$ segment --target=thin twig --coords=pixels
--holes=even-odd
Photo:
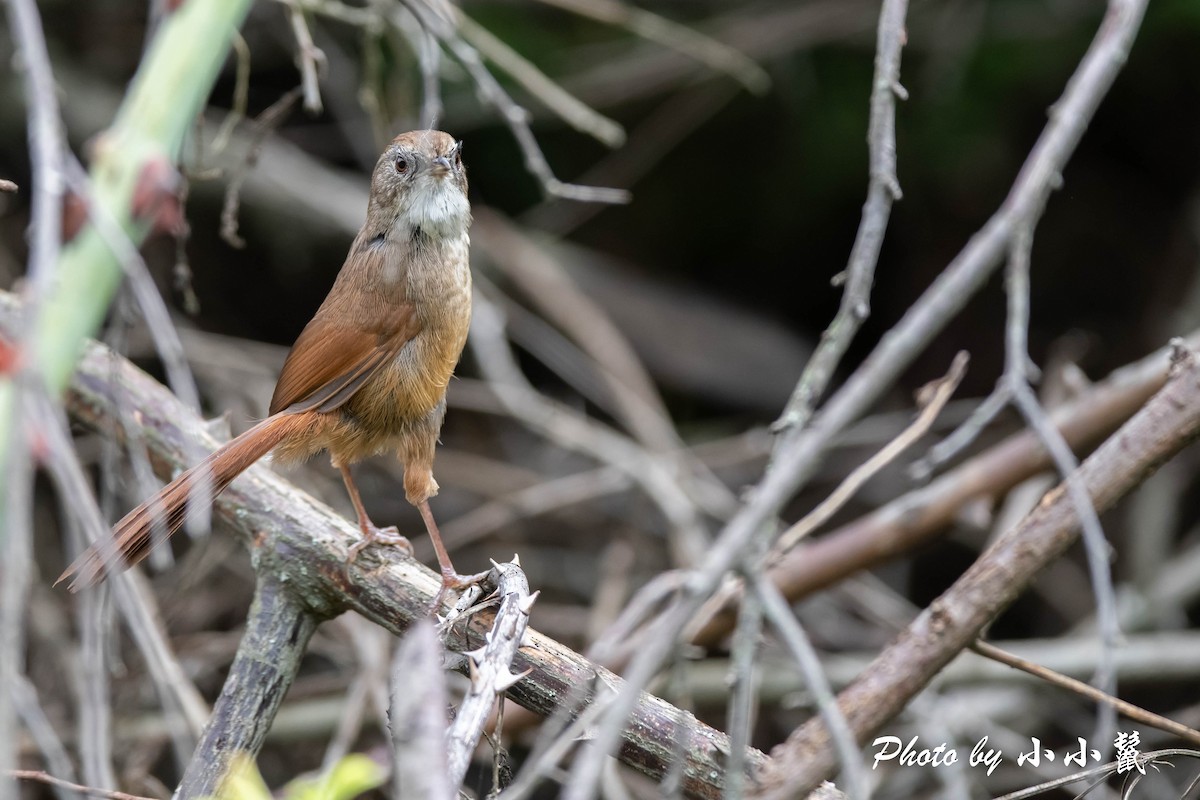
[[[30,452],[31,436],[27,418],[31,387],[41,387],[40,362],[23,356],[38,349],[38,320],[43,301],[53,287],[62,229],[62,171],[65,140],[53,74],[41,20],[35,0],[9,0],[7,4],[12,40],[24,72],[23,89],[28,110],[27,135],[33,174],[29,251],[27,267],[29,304],[19,343],[17,362],[6,394],[0,385],[0,556],[0,582],[4,587],[0,598],[0,775],[16,765],[15,709],[9,692],[2,688],[14,685],[23,672],[25,648],[25,616],[32,570],[32,516],[33,466]],[[8,779],[0,779],[0,800],[16,796],[15,786]]]
[[[18,676],[17,680],[10,684],[11,697],[18,717],[22,719],[30,736],[36,743],[45,761],[46,766],[54,773],[65,776],[64,780],[73,781],[75,777],[74,769],[66,749],[53,724],[47,717],[40,704],[36,688],[25,676]],[[60,800],[73,800],[74,795],[64,790],[64,787],[58,786],[54,791]]]
[[[442,116],[443,106],[440,84],[442,61],[442,52],[437,38],[419,22],[415,16],[408,12],[411,17],[411,24],[404,24],[398,20],[394,20],[394,26],[408,41],[410,46],[416,54],[421,75],[422,87],[422,96],[420,116],[420,124],[423,129],[436,129]],[[373,29],[383,28],[382,20],[371,24]],[[366,36],[367,29],[363,28]]]
[[[233,177],[227,187],[221,215],[221,236],[228,244],[239,249],[245,247],[245,242],[238,234],[238,212],[240,204],[240,194],[242,185],[256,165],[266,138],[278,127],[297,100],[303,95],[304,87],[296,87],[284,94],[256,118],[253,131],[243,163],[233,173]]]
[[[725,788],[725,800],[740,800],[743,796],[745,782],[744,767],[744,750],[750,743],[760,679],[757,658],[762,630],[763,609],[758,593],[751,593],[745,599],[739,610],[739,616],[732,643],[732,661],[727,679],[729,683],[729,697],[727,705],[727,730],[731,741],[730,769]]]
[[[8,770],[6,774],[15,779],[32,781],[60,787],[94,797],[105,798],[109,800],[158,800],[155,798],[149,798],[117,791],[104,790],[75,783],[52,776],[44,772],[35,770]]]
[[[995,388],[974,410],[967,420],[962,423],[957,429],[930,448],[926,456],[913,464],[909,469],[914,480],[925,481],[940,467],[954,458],[973,442],[979,435],[1008,405],[1011,400],[1011,388],[1009,382],[1002,379],[997,384]]]
[[[31,289],[36,296],[44,296],[53,278],[54,266],[58,259],[62,226],[63,165],[66,143],[58,101],[58,96],[39,13],[34,0],[8,0],[8,15],[15,47],[19,52],[19,62],[24,68],[24,92],[29,113],[28,124],[28,142],[32,164],[33,182],[28,276],[32,284]]]
[[[235,55],[236,71],[232,107],[226,115],[212,142],[212,150],[217,154],[222,153],[229,142],[236,127],[245,117],[248,104],[249,82],[251,67],[251,54],[248,44],[239,32],[232,37],[231,44]]]
[[[486,58],[502,69],[527,91],[575,129],[592,137],[613,149],[625,143],[626,135],[621,125],[593,109],[575,97],[500,39],[461,11],[458,16],[458,29],[462,36]]]
[[[107,637],[109,600],[107,590],[86,593],[80,597],[76,610],[80,634],[78,726],[80,757],[85,782],[93,786],[116,786],[112,763],[111,705],[108,694],[108,675],[104,646]],[[45,448],[43,463],[54,485],[69,526],[69,538],[76,552],[81,551],[86,544],[108,535],[108,529],[98,509],[90,486],[72,443],[65,420],[43,392],[35,401],[29,416],[40,432]],[[51,762],[47,764],[55,774],[74,781],[75,775]]]
[[[1189,741],[1200,746],[1200,731],[1149,711],[1098,689],[1086,683],[1004,650],[979,638],[970,646],[973,651],[987,658],[1025,672],[1051,684],[1111,707],[1118,713],[1132,720],[1149,725]]]
[[[653,633],[625,671],[627,686],[608,712],[623,717],[636,705],[637,691],[646,685],[675,645],[676,637],[746,551],[749,542],[771,530],[769,523],[792,494],[809,480],[835,436],[870,407],[991,275],[1004,253],[1016,222],[1032,208],[1042,207],[1048,194],[1061,183],[1061,170],[1079,142],[1093,114],[1125,62],[1145,9],[1145,0],[1112,0],[1093,42],[1078,67],[1045,130],[1034,147],[1003,206],[886,336],[862,365],[803,430],[778,452],[773,466],[708,551],[705,560],[689,582],[687,591],[657,622]],[[573,769],[586,773],[586,790],[565,795],[566,800],[590,800],[604,760],[617,744],[616,733],[606,728],[593,747],[576,761]]]
[[[870,297],[875,271],[893,203],[902,197],[896,170],[895,115],[895,97],[907,97],[899,82],[901,51],[906,40],[905,25],[908,0],[886,0],[880,12],[868,134],[870,174],[867,198],[846,270],[834,279],[845,283],[839,311],[822,336],[820,344],[808,362],[782,414],[773,427],[781,435],[776,445],[776,454],[789,434],[805,425],[857,332],[870,313]]]
[[[1062,787],[1090,778],[1097,778],[1084,792],[1073,795],[1078,798],[1086,795],[1091,789],[1118,771],[1118,762],[1111,762],[1099,766],[1050,780],[1028,788],[1016,791],[994,798],[994,800],[1023,800],[1047,793],[1054,789]],[[1181,748],[1173,748],[1139,753],[1136,758],[1136,762],[1143,767],[1163,760],[1171,756],[1183,756],[1200,760],[1200,751]],[[1180,796],[1185,797],[1191,794],[1190,789]],[[1133,796],[1127,793],[1121,796],[1127,798]]]
[[[782,554],[826,522],[855,495],[866,482],[926,434],[959,385],[967,367],[968,357],[966,351],[959,351],[946,376],[924,387],[921,392],[926,394],[917,417],[909,426],[883,448],[853,470],[834,491],[812,511],[782,534],[775,545],[776,552]]]
[[[314,43],[303,11],[294,5],[289,4],[289,14],[290,22],[298,47],[297,62],[301,72],[305,110],[314,115],[319,115],[323,109],[320,92],[318,76],[325,63],[325,55]]]
[[[333,735],[326,746],[322,762],[322,772],[330,775],[338,762],[348,755],[359,738],[364,720],[370,712],[371,699],[388,680],[390,638],[386,632],[378,629],[356,616],[342,616],[338,621],[351,637],[359,667],[347,691],[342,716]],[[386,704],[378,709],[380,717],[386,714]]]
[[[1028,337],[1030,296],[1030,258],[1036,215],[1031,215],[1014,231],[1008,269],[1008,318],[1006,324],[1005,375],[1010,383],[1014,402],[1050,455],[1060,476],[1065,481],[1070,498],[1077,508],[1099,623],[1101,644],[1094,681],[1098,690],[1110,696],[1116,693],[1114,653],[1120,632],[1109,562],[1109,547],[1096,511],[1077,470],[1078,461],[1057,428],[1052,424],[1029,383]],[[1102,703],[1099,707],[1095,738],[1107,753],[1116,729],[1116,710]]]
[[[779,634],[805,679],[806,685],[816,702],[820,715],[831,734],[831,738],[839,760],[850,798],[865,800],[869,797],[868,784],[862,759],[853,731],[837,701],[822,668],[815,650],[799,622],[778,590],[759,573],[751,577],[750,587],[762,604],[766,616]]]
[[[540,0],[545,3],[606,23],[625,27],[635,34],[694,59],[717,71],[730,75],[752,93],[762,96],[770,86],[770,78],[760,66],[740,51],[720,41],[654,13],[616,0]]]

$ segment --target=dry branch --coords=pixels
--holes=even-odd
[[[746,552],[772,533],[772,522],[786,501],[810,481],[835,437],[870,408],[989,278],[1002,258],[1019,223],[1043,209],[1050,192],[1061,185],[1061,173],[1099,105],[1124,64],[1145,10],[1146,0],[1112,0],[1096,34],[1001,207],[880,342],[860,366],[803,429],[785,434],[771,467],[708,550],[704,560],[689,579],[686,592],[656,620],[644,647],[634,655],[624,673],[628,687],[611,705],[609,713],[619,719],[629,716],[638,699],[636,692],[648,683],[677,644],[677,636],[718,588],[729,569],[742,562]],[[600,728],[594,748],[576,761],[566,796],[569,800],[592,800],[606,755],[616,749],[620,728],[611,726]]]
[[[319,620],[293,596],[285,580],[268,569],[260,572],[246,629],[224,687],[194,755],[175,794],[177,800],[219,796],[233,759],[241,753],[257,756],[268,730],[299,667],[299,663]]]
[[[839,695],[839,704],[861,743],[902,710],[918,692],[1028,586],[1038,572],[1077,540],[1080,522],[1074,505],[1061,484],[1022,522],[994,543],[948,591],[936,600],[873,663],[857,681]],[[1078,473],[1097,510],[1105,510],[1152,473],[1155,468],[1200,435],[1200,368],[1191,352],[1179,349],[1170,381],[1145,407],[1083,463]],[[836,766],[826,727],[816,717],[795,731],[786,742],[777,747],[761,775],[759,796],[771,798],[795,797],[813,789]]]
[[[351,609],[398,635],[416,620],[425,617],[440,583],[430,569],[388,551],[368,550],[347,568],[346,553],[360,535],[353,524],[259,465],[247,471],[218,499],[214,517],[245,540],[259,575],[269,575],[290,591],[306,613],[320,619]],[[138,418],[156,471],[165,477],[181,467],[180,457],[190,445],[217,446],[202,420],[149,376],[101,345],[89,343],[73,378],[67,401],[68,411],[78,423],[122,440],[125,434],[117,414]],[[719,798],[729,738],[660,699],[643,692],[625,729],[621,749],[622,760],[656,778],[668,773],[680,741],[687,760],[683,768],[685,792],[691,797]],[[519,704],[544,715],[553,712],[564,699],[576,697],[577,687],[598,684],[619,690],[621,679],[550,638],[530,630],[512,669],[531,673],[509,690],[509,696]],[[473,616],[468,627],[449,644],[465,652],[482,646],[495,614],[485,611]],[[15,299],[0,294],[0,330],[12,330],[17,318]],[[747,753],[746,769],[756,770],[766,759],[759,751]]]
[[[483,646],[467,653],[470,682],[470,686],[446,735],[449,766],[450,785],[457,787],[461,785],[474,752],[498,697],[525,676],[512,672],[512,665],[526,631],[536,594],[530,595],[527,579],[515,560],[509,563],[496,564],[487,579],[488,584],[496,586],[496,594],[500,600],[494,623]]]
[[[977,500],[999,498],[1030,477],[1052,467],[1051,460],[1035,434],[1026,430],[1007,438],[931,482],[810,543],[800,545],[772,564],[767,576],[793,601],[826,587],[859,570],[868,569],[908,551],[940,533],[952,524],[964,507]],[[1049,415],[1071,448],[1089,448],[1135,413],[1166,382],[1168,370],[1167,350],[1163,349],[1117,371]],[[737,614],[732,603],[708,621],[692,640],[699,645],[713,647],[732,630]],[[1200,333],[1193,333],[1187,339],[1190,347],[1200,346]]]
[[[456,795],[450,784],[445,740],[447,696],[442,661],[441,646],[432,622],[419,619],[401,641],[393,661],[391,701],[388,718],[394,749],[393,791],[396,798],[422,798],[426,800],[450,800]]]

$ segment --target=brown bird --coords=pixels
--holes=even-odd
[[[350,549],[349,559],[374,542],[411,547],[395,528],[377,529],[366,513],[349,468],[355,462],[391,449],[403,463],[406,498],[419,509],[437,553],[445,589],[463,586],[480,576],[464,577],[454,571],[427,501],[439,490],[432,473],[435,446],[444,417],[446,388],[465,344],[471,313],[471,283],[468,230],[471,218],[461,143],[441,131],[414,131],[395,137],[374,168],[366,219],[329,294],[297,340],[285,361],[266,419],[210,455],[125,516],[114,528],[114,539],[92,545],[58,579],[72,578],[72,590],[102,581],[109,570],[124,569],[142,560],[162,536],[151,538],[154,530],[176,533],[186,519],[190,493],[198,486],[206,502],[224,489],[238,475],[272,450],[277,462],[299,462],[325,449],[341,473],[364,537]]]

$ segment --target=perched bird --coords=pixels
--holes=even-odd
[[[461,143],[441,131],[416,131],[398,135],[381,155],[373,172],[367,217],[330,292],[289,353],[270,403],[270,416],[204,459],[127,515],[114,527],[114,540],[93,544],[58,579],[71,579],[72,590],[101,581],[110,570],[127,568],[147,557],[156,525],[170,534],[182,527],[193,489],[205,503],[228,486],[234,478],[270,451],[279,463],[299,462],[325,449],[341,473],[364,537],[350,549],[349,559],[373,542],[411,547],[395,528],[378,529],[368,518],[349,468],[355,461],[393,450],[403,465],[406,499],[418,508],[437,552],[445,590],[465,585],[481,576],[463,577],[454,571],[427,501],[439,490],[432,474],[435,447],[444,418],[446,390],[465,343],[471,315],[471,283],[468,230],[471,220]]]

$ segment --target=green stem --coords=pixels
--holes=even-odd
[[[158,163],[167,168],[178,160],[187,132],[201,110],[252,0],[186,0],[164,20],[142,63],[111,127],[96,139],[90,174],[92,201],[117,222],[134,246],[139,246],[151,230],[151,220],[135,218],[132,207],[135,189],[145,170]],[[54,395],[62,394],[86,339],[99,328],[124,273],[119,257],[94,224],[86,224],[61,252],[47,295],[42,296],[32,339],[24,344],[26,356]],[[10,376],[0,376],[0,453],[5,453],[14,441],[12,433],[15,384]],[[0,474],[0,507],[8,495],[9,474]],[[0,544],[7,533],[0,529]]]

